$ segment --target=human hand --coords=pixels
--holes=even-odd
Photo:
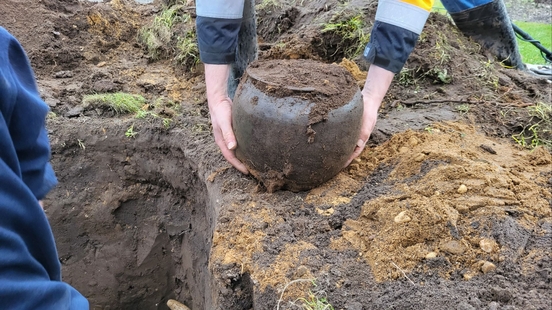
[[[369,69],[366,81],[362,93],[363,97],[364,109],[361,128],[358,141],[352,154],[345,166],[346,167],[356,158],[361,154],[376,124],[379,108],[394,76],[392,72],[372,64]]]
[[[236,158],[234,149],[238,146],[233,132],[231,118],[231,111],[232,101],[228,96],[227,87],[227,83],[230,67],[229,65],[223,65],[205,64],[205,78],[206,82],[208,103],[215,141],[227,161],[238,170],[243,173],[248,175],[248,171],[244,164]]]
[[[360,133],[358,141],[352,154],[348,160],[344,167],[346,167],[356,158],[361,154],[364,149],[367,142],[375,126],[377,120],[379,105],[380,107],[381,102],[375,102],[368,97],[363,96],[364,108]]]
[[[231,109],[232,103],[230,98],[225,98],[216,102],[209,102],[209,108],[215,141],[219,147],[223,155],[229,163],[242,173],[248,174],[248,170],[243,163],[236,158],[234,151],[237,145],[235,135],[234,135],[231,123]]]

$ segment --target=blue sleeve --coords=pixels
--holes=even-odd
[[[68,284],[61,282],[61,270],[52,232],[46,217],[37,200],[43,197],[55,183],[53,172],[48,164],[50,149],[44,125],[44,119],[48,109],[38,95],[33,74],[26,57],[19,43],[4,29],[0,27],[0,308],[7,309],[88,309],[88,301]]]
[[[365,48],[363,56],[370,63],[394,73],[399,73],[414,48],[418,38],[423,29],[431,10],[433,0],[378,0],[378,4],[374,26],[371,33],[370,41]]]
[[[197,16],[196,20],[197,38],[201,62],[208,64],[229,64],[234,62],[236,58],[236,50],[238,42],[238,36],[240,29],[243,16],[244,4],[244,0],[235,0],[231,1],[223,0],[196,0],[196,10]]]
[[[238,39],[238,35],[241,24],[241,19],[228,19],[216,18],[197,16],[196,21],[197,37],[200,54],[200,58],[203,63],[210,64],[229,64],[235,61],[235,56]]]
[[[384,22],[376,21],[372,30],[370,40],[365,49],[363,55],[367,62],[392,72],[396,74],[400,72],[409,56],[414,48],[419,35],[411,31]]]
[[[14,150],[18,163],[9,163],[11,168],[18,174],[20,174],[25,184],[30,188],[36,199],[41,200],[57,183],[53,170],[49,163],[50,155],[50,147],[45,124],[45,118],[48,111],[48,107],[39,96],[33,72],[25,53],[19,43],[4,29],[0,27],[0,95],[0,109],[11,137],[10,141],[1,141],[0,156],[4,157]]]

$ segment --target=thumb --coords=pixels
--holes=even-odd
[[[226,147],[230,150],[231,150],[235,149],[237,145],[235,136],[233,132],[232,126],[230,120],[225,120],[220,122],[220,128]]]

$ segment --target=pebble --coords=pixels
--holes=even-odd
[[[419,162],[423,161],[426,156],[424,155],[426,154],[420,153],[413,159],[417,162]]]
[[[398,224],[405,223],[411,221],[411,219],[406,213],[406,211],[401,211],[394,219],[395,223],[400,223]]]
[[[417,145],[418,145],[419,142],[418,139],[412,136],[413,137],[410,137],[409,141],[409,145],[413,147]]]
[[[190,310],[188,307],[177,301],[172,299],[169,299],[167,302],[167,306],[172,310]]]
[[[485,252],[489,253],[493,252],[494,249],[496,245],[496,242],[492,239],[486,238],[484,238],[480,240],[479,244],[481,249]]]
[[[441,245],[441,250],[451,254],[455,254],[458,255],[462,254],[466,251],[466,247],[460,242],[453,240],[445,243]]]
[[[455,208],[459,213],[464,214],[470,211],[468,206],[462,205],[459,205],[455,206]]]
[[[489,272],[493,271],[497,268],[496,267],[493,263],[486,261],[485,261],[481,267],[481,271],[485,274]]]
[[[466,185],[465,184],[461,184],[458,189],[457,192],[461,194],[462,194],[466,193],[468,189]]]
[[[71,71],[59,71],[54,74],[55,79],[56,78],[69,78],[73,77],[73,72]]]
[[[98,67],[102,67],[106,65],[107,63],[104,61],[100,62],[96,65]]]
[[[330,209],[323,210],[319,208],[316,209],[316,210],[318,214],[328,216],[332,215],[335,211],[333,208],[328,208]]]
[[[298,278],[300,278],[307,274],[309,270],[304,266],[302,265],[297,268],[295,275]]]
[[[435,252],[430,252],[426,254],[425,258],[428,259],[436,258],[437,257],[437,253]]]
[[[409,148],[404,146],[399,148],[399,153],[405,153],[409,151]]]
[[[69,118],[76,117],[80,116],[84,109],[80,106],[79,106],[71,108],[68,112],[66,112],[65,116]]]
[[[472,279],[475,275],[475,274],[471,272],[466,272],[468,273],[464,273],[463,276],[464,280],[468,281]]]

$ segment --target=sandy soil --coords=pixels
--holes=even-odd
[[[137,31],[159,11],[159,4],[139,5],[121,0],[104,3],[90,3],[73,0],[4,0],[0,24],[18,37],[29,54],[43,97],[54,113],[48,120],[54,164],[60,183],[46,201],[46,210],[56,237],[65,279],[89,298],[93,309],[165,309],[168,298],[175,298],[195,309],[298,309],[302,298],[324,297],[337,309],[549,309],[551,296],[552,200],[551,152],[543,148],[523,149],[510,138],[541,120],[526,109],[539,103],[550,104],[551,88],[545,80],[504,68],[481,53],[478,46],[458,33],[444,16],[431,16],[420,42],[390,90],[367,149],[358,160],[322,186],[306,192],[267,192],[254,178],[241,175],[224,161],[211,136],[201,66],[188,71],[167,60],[152,62],[136,40]],[[258,10],[260,59],[306,59],[341,63],[361,84],[367,67],[358,59],[342,60],[345,50],[357,43],[337,37],[335,33],[322,32],[320,25],[341,14],[361,11],[371,21],[375,12],[375,2],[351,1],[345,11],[340,1],[307,1]],[[139,119],[82,106],[83,94],[117,91],[142,94],[150,102],[173,100],[179,105],[159,104],[155,112],[164,117]],[[125,136],[131,126],[134,134]]]

